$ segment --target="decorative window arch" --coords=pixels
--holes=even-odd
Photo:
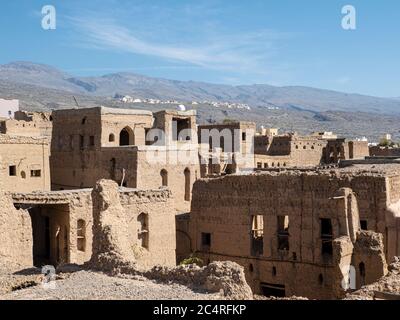
[[[161,179],[162,185],[163,187],[167,187],[168,185],[168,171],[164,169],[162,169],[160,173],[161,177],[162,181]]]
[[[119,139],[119,145],[122,146],[134,145],[135,144],[134,133],[132,129],[128,127],[124,127],[120,132]]]

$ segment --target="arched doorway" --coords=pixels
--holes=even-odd
[[[120,133],[119,145],[122,146],[134,145],[135,144],[134,140],[134,136],[133,131],[128,127],[123,128]]]

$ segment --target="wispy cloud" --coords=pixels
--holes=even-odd
[[[277,54],[275,42],[283,38],[288,38],[287,34],[277,32],[269,30],[261,30],[254,32],[235,34],[219,34],[214,32],[202,35],[193,42],[183,39],[177,40],[175,36],[170,39],[158,39],[153,34],[157,34],[157,30],[153,30],[152,35],[146,38],[145,34],[133,28],[129,28],[112,20],[98,19],[92,18],[88,20],[87,16],[83,18],[69,18],[70,22],[85,40],[83,45],[98,49],[109,49],[143,55],[156,57],[173,61],[177,61],[204,68],[241,72],[252,72],[258,74],[269,74],[270,57]]]

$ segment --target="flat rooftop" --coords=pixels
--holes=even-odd
[[[383,176],[387,176],[400,175],[400,163],[394,163],[378,164],[374,163],[370,164],[367,163],[363,164],[354,164],[343,167],[332,166],[309,168],[292,168],[258,169],[249,175],[298,175],[302,174],[317,175],[354,175]]]

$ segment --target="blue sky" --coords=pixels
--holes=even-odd
[[[229,0],[92,0],[85,1],[71,0],[17,0],[0,2],[0,64],[21,60],[50,64],[74,75],[87,76],[126,71],[171,79],[201,81],[230,84],[242,84],[265,83],[273,85],[300,85],[380,96],[400,97],[400,2],[396,0],[345,0],[253,0],[249,1]],[[44,31],[41,27],[41,8],[45,5],[54,5],[57,11],[57,29]],[[341,27],[342,7],[349,4],[357,9],[357,30],[347,31]]]

